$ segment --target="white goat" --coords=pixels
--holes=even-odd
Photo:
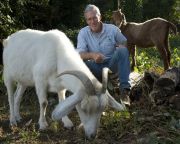
[[[57,92],[59,97],[59,103],[52,114],[52,119],[57,120],[62,119],[65,127],[71,128],[73,124],[67,115],[75,106],[77,110],[85,130],[85,134],[88,139],[95,138],[97,130],[102,112],[105,108],[106,104],[118,110],[124,110],[125,106],[120,104],[110,95],[106,89],[107,85],[107,77],[108,69],[103,69],[103,84],[100,83],[93,75],[75,50],[73,45],[64,33],[57,30],[52,30],[46,32],[28,29],[19,31],[9,36],[4,42],[3,60],[4,64],[4,82],[7,89],[10,108],[10,125],[16,125],[21,119],[19,109],[21,97],[28,86],[35,86],[40,106],[40,114],[39,121],[40,129],[45,129],[48,125],[45,117],[46,109],[48,103],[47,98],[47,91],[53,92]],[[73,94],[66,99],[65,98],[65,90],[70,90]],[[13,87],[15,83],[17,86],[15,93]]]

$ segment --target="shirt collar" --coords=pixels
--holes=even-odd
[[[102,23],[102,31],[100,32],[101,34],[104,33],[105,29],[105,25],[106,24]],[[93,33],[91,30],[89,26],[88,27],[88,31],[92,33]]]

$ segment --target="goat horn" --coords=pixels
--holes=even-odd
[[[111,74],[111,72],[106,66],[104,69],[103,67],[102,76],[102,88],[101,92],[104,93],[106,92],[108,83],[108,73],[110,72]]]
[[[83,84],[87,93],[90,95],[95,95],[95,93],[96,95],[94,86],[92,82],[89,78],[88,78],[86,74],[80,71],[64,71],[64,72],[58,75],[57,77],[59,77],[63,75],[68,74],[73,75],[79,79]]]

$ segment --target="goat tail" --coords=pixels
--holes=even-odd
[[[176,36],[177,33],[177,29],[176,25],[171,22],[168,22],[169,26],[169,27]]]

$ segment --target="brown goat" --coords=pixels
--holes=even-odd
[[[126,22],[126,20],[125,15],[120,11],[122,10],[116,10],[118,11],[113,11],[112,18],[112,20],[115,24],[117,26],[121,29],[122,33],[126,36],[127,40],[127,46],[129,50],[132,57],[132,62],[131,69],[134,70],[134,66],[136,65],[135,54],[136,54],[135,49],[136,51],[136,46],[143,48],[149,47],[156,46],[163,60],[164,64],[164,70],[166,70],[170,67],[170,63],[171,55],[168,45],[168,39],[169,29],[171,29],[174,33],[175,34],[177,33],[177,29],[175,25],[172,23],[167,21],[167,20],[160,18],[154,18],[146,21],[142,23]]]

